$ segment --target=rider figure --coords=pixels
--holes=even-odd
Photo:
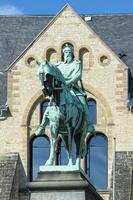
[[[83,109],[84,114],[85,112],[85,117],[87,125],[87,129],[86,131],[88,132],[93,130],[93,126],[90,124],[89,117],[89,113],[86,99],[86,95],[85,90],[78,85],[78,82],[81,81],[82,75],[82,66],[80,60],[74,60],[74,54],[72,45],[66,44],[65,45],[62,52],[63,54],[63,61],[59,63],[55,64],[56,66],[61,72],[65,79],[65,82],[72,95],[77,97],[79,102],[79,105],[80,103]]]
[[[86,98],[86,94],[84,89],[78,85],[78,82],[81,81],[82,75],[82,66],[80,60],[74,60],[74,54],[73,49],[71,45],[66,44],[63,49],[63,61],[54,65],[49,62],[45,61],[44,63],[39,63],[38,74],[42,84],[44,90],[44,94],[49,92],[51,96],[51,100],[43,116],[42,122],[35,132],[36,135],[41,135],[43,132],[47,124],[49,124],[51,129],[50,152],[50,156],[45,165],[54,165],[56,156],[56,145],[58,133],[60,133],[62,128],[63,122],[60,127],[60,122],[61,116],[64,121],[64,123],[68,129],[64,129],[68,134],[66,140],[66,135],[62,136],[65,142],[69,160],[68,165],[73,165],[75,162],[79,166],[80,162],[80,158],[84,156],[86,152],[85,136],[87,132],[95,133],[92,123],[90,125],[88,108]],[[76,132],[75,126],[78,120],[75,117],[75,113],[80,113],[83,112],[83,113],[85,118],[80,118],[80,122],[84,121],[78,126],[80,135],[78,143],[74,137]],[[75,143],[77,148],[76,157],[76,162],[74,161],[73,150]],[[57,104],[55,101],[57,94],[60,89],[59,99],[57,99]],[[59,87],[57,86],[59,82]],[[83,115],[79,115],[82,117]],[[79,109],[76,108],[81,108]]]

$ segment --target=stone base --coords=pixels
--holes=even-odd
[[[38,173],[38,178],[33,182],[28,183],[28,187],[31,193],[31,197],[30,200],[78,200],[103,200],[101,196],[97,193],[95,188],[80,170],[78,170],[73,172],[69,171],[62,172],[62,171],[51,172],[47,171]]]
[[[72,190],[66,190],[68,191],[64,191],[56,192],[58,191],[46,192],[47,191],[43,192],[39,192],[39,193],[37,192],[31,193],[31,197],[30,200],[95,200],[99,198],[96,198],[89,193],[88,193],[83,190],[78,191]]]
[[[51,166],[47,166],[43,165],[45,166],[40,166],[39,171],[42,172],[65,172],[72,171],[70,172],[75,171],[82,170],[79,165],[73,165],[67,166],[69,165],[63,165],[59,166],[57,165]]]

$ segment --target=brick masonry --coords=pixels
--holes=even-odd
[[[21,196],[21,197],[25,196],[25,200],[28,200],[29,195],[25,188],[26,184],[26,175],[25,175],[19,155],[16,153],[12,153],[8,154],[0,155],[0,200],[15,200],[22,199],[18,197]],[[22,189],[26,191],[24,193],[23,191],[23,196],[20,192]]]
[[[29,147],[31,137],[33,137],[35,128],[38,126],[40,119],[40,104],[45,98],[42,94],[40,88],[40,83],[36,75],[36,67],[27,66],[26,61],[27,58],[32,55],[37,60],[42,61],[51,47],[53,47],[55,51],[51,59],[60,60],[61,56],[61,47],[66,42],[72,43],[74,47],[76,60],[80,57],[79,53],[83,48],[87,48],[89,58],[85,59],[85,68],[83,68],[83,77],[82,77],[84,85],[89,97],[91,92],[91,97],[97,101],[97,120],[96,131],[104,133],[108,138],[108,188],[111,188],[113,155],[113,139],[115,136],[117,143],[117,151],[127,151],[129,152],[133,150],[133,133],[132,135],[133,119],[132,114],[128,112],[126,107],[127,101],[127,68],[125,65],[112,51],[95,33],[68,5],[64,9],[30,46],[16,61],[8,71],[8,102],[11,115],[6,120],[0,121],[0,136],[1,144],[0,153],[5,153],[13,151],[19,152],[27,176],[29,179],[30,165],[29,156],[30,152]],[[100,58],[105,55],[110,61],[106,63],[100,63]],[[109,200],[109,193],[105,191],[103,194],[105,200]]]
[[[132,195],[133,189],[132,191],[133,179],[133,151],[131,152],[116,152],[116,158],[115,175],[115,199],[122,200],[132,200]],[[112,200],[112,196],[111,194],[110,200]]]

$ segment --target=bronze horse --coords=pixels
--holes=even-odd
[[[86,137],[86,122],[84,118],[84,113],[79,102],[79,101],[78,97],[74,97],[71,93],[69,89],[66,87],[64,78],[60,71],[53,65],[46,61],[43,63],[39,64],[38,74],[41,81],[42,89],[44,95],[48,95],[50,97],[50,101],[48,106],[43,116],[42,122],[35,132],[36,135],[42,135],[47,124],[48,125],[49,125],[51,131],[50,148],[50,154],[49,158],[46,162],[45,165],[55,165],[56,157],[56,152],[57,138],[58,134],[60,134],[64,142],[68,157],[68,165],[75,165],[75,164],[79,165],[80,161],[80,158],[85,156],[86,154],[85,135]],[[75,159],[73,150],[75,144],[76,146],[76,161]]]

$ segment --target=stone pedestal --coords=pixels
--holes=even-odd
[[[84,173],[80,170],[76,170],[74,171],[64,171],[66,172],[60,171],[49,171],[39,172],[38,175],[37,180],[33,182],[28,182],[28,187],[31,193],[31,197],[30,200],[103,200],[94,187],[87,178]]]

